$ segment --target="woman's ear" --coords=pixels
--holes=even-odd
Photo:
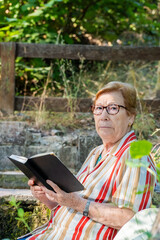
[[[132,126],[134,122],[135,118],[135,115],[130,113],[129,116],[129,126]]]

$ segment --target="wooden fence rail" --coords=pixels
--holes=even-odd
[[[30,110],[34,106],[40,101],[40,98],[26,97],[15,97],[15,61],[16,57],[32,58],[55,59],[77,59],[84,58],[87,60],[94,60],[105,61],[110,60],[114,61],[125,60],[131,61],[136,60],[142,60],[151,61],[160,60],[160,47],[132,47],[128,46],[124,47],[110,47],[104,46],[82,45],[66,45],[44,44],[32,44],[26,43],[4,42],[0,44],[1,71],[0,86],[0,110],[4,113],[9,114],[14,112],[14,110],[21,110],[22,106],[26,109]],[[66,99],[60,98],[46,98],[45,103],[48,109],[54,111],[67,111]],[[84,112],[89,110],[89,106],[91,101],[90,99],[79,99],[79,106],[76,110]],[[160,98],[155,100],[150,100],[147,105],[159,107],[160,105]]]

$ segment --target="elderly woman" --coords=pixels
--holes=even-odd
[[[82,240],[114,239],[118,230],[133,217],[135,213],[143,209],[150,207],[155,179],[151,172],[142,167],[138,167],[132,168],[126,165],[126,160],[130,159],[130,144],[137,139],[133,130],[131,130],[136,114],[136,92],[133,86],[126,83],[118,82],[110,82],[96,94],[92,108],[94,116],[95,124],[98,135],[101,137],[103,144],[92,150],[76,176],[86,189],[77,193],[67,193],[63,191],[55,184],[48,180],[47,183],[53,188],[55,192],[48,190],[44,187],[34,186],[34,181],[29,179],[29,185],[34,196],[49,207],[52,211],[52,216],[48,224],[37,230],[25,239],[33,240],[44,239],[49,240],[53,239],[76,240]],[[143,161],[149,161],[149,168],[155,172],[154,164],[150,156],[144,156]],[[138,190],[142,193],[137,194]]]

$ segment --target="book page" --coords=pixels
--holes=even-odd
[[[39,157],[49,155],[54,155],[54,156],[56,155],[52,152],[45,153],[47,152],[43,153],[42,153],[31,156],[30,159],[37,157]]]
[[[14,160],[15,160],[22,163],[26,163],[26,162],[28,159],[26,157],[15,155],[12,154],[10,157],[11,158]]]

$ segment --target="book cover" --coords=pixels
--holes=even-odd
[[[46,154],[41,154],[33,156],[29,158],[27,158],[20,156],[16,155],[12,155],[8,157],[29,179],[34,177],[36,185],[43,185],[49,189],[49,190],[53,190],[51,186],[46,183],[47,178],[48,179],[52,181],[56,184],[63,190],[66,192],[73,192],[83,190],[84,188],[83,186],[77,179],[63,163],[58,158],[54,153],[44,153]]]

